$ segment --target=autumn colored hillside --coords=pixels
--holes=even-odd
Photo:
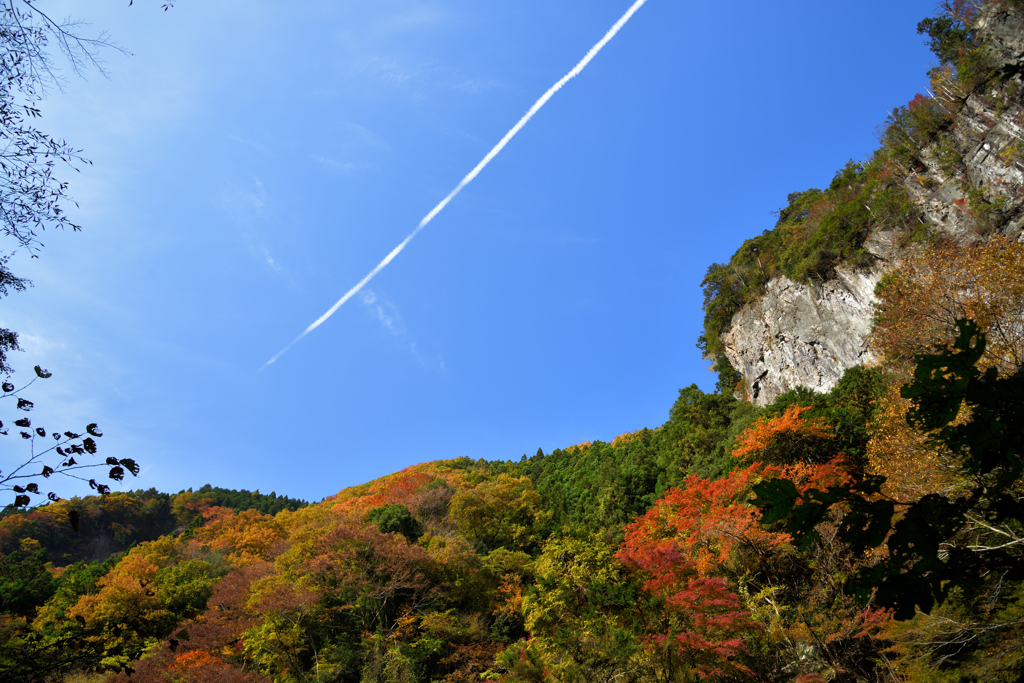
[[[781,683],[1019,681],[1024,671],[1024,241],[1000,228],[957,243],[910,220],[903,194],[918,154],[953,124],[945,109],[926,98],[897,111],[910,135],[884,128],[881,148],[868,164],[844,167],[828,190],[794,194],[776,230],[757,239],[776,260],[761,263],[750,249],[708,271],[704,348],[722,378],[715,394],[684,387],[661,426],[505,461],[455,459],[421,463],[311,504],[276,495],[205,487],[172,495],[148,490],[63,500],[29,510],[9,507],[0,521],[0,681],[86,683],[343,681],[352,683],[777,681]],[[859,226],[881,212],[906,228],[906,257],[879,283],[872,339],[881,352],[879,362],[849,369],[830,393],[791,390],[763,408],[742,400],[717,337],[734,312],[759,295],[755,267],[810,279],[862,254]],[[1024,12],[1021,2],[957,2],[920,26],[944,65],[932,77],[1015,108],[1024,127],[1024,67],[991,69],[977,20]],[[973,211],[988,225],[996,220],[999,188],[982,188]],[[1021,146],[1005,150],[1005,162],[1021,166]]]

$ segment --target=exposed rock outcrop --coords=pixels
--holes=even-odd
[[[965,242],[983,239],[993,228],[1003,233],[1018,234],[1024,225],[1024,195],[1021,191],[1024,183],[1024,103],[1018,101],[1005,103],[983,95],[970,94],[962,105],[947,139],[925,147],[919,159],[925,169],[906,179],[905,184],[913,201],[932,227]],[[987,199],[1004,202],[1001,208],[984,217],[970,205],[967,188],[983,189]],[[961,159],[951,168],[942,159],[952,152]]]
[[[783,276],[769,282],[764,296],[735,315],[730,329],[721,337],[731,364],[742,374],[747,399],[762,406],[772,402],[778,395],[799,385],[820,392],[831,390],[848,368],[870,361],[874,357],[867,340],[870,331],[875,299],[873,290],[898,252],[893,250],[890,235],[878,234],[869,243],[869,248],[880,259],[874,268],[862,270],[839,266],[835,277],[819,285],[807,285],[794,282]]]
[[[876,355],[869,342],[875,303],[874,290],[882,276],[897,265],[907,249],[892,232],[874,231],[865,244],[876,260],[866,270],[840,264],[833,278],[819,284],[798,284],[783,276],[768,281],[764,295],[735,314],[727,331],[720,337],[730,363],[742,376],[742,395],[757,405],[766,405],[787,390],[801,386],[823,393],[832,389],[848,368],[872,361]],[[957,110],[951,126],[919,155],[920,166],[909,174],[904,184],[924,223],[966,244],[1000,232],[1024,240],[1024,105],[1018,92],[1008,97],[1005,80],[982,93],[944,93],[942,103]],[[1004,7],[991,11],[978,22],[998,69],[1024,61],[1024,11]]]

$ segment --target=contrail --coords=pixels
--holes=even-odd
[[[339,299],[335,304],[269,360],[260,369],[261,371],[276,361],[298,342],[332,316],[338,309],[367,284],[403,250],[421,230],[427,226],[447,205],[465,187],[497,156],[508,143],[548,101],[559,90],[570,80],[579,74],[601,50],[619,31],[647,0],[636,0],[626,12],[568,73],[547,90],[515,125],[462,180],[456,187],[427,214],[421,220],[415,229],[362,279]]]

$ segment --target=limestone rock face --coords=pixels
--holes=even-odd
[[[944,150],[940,144],[929,145],[922,152],[920,160],[924,168],[920,173],[907,178],[904,184],[913,200],[925,218],[933,227],[966,243],[984,238],[989,232],[988,225],[1002,223],[998,230],[1007,234],[1019,234],[1024,226],[1024,194],[1019,193],[1024,184],[1024,165],[1021,154],[1012,152],[1019,148],[1024,150],[1024,129],[1017,121],[1024,121],[1024,103],[1014,101],[1001,111],[998,103],[983,95],[971,94],[964,101],[956,118],[947,147],[952,144],[963,159],[955,168],[943,170],[941,161]],[[1003,197],[1003,208],[986,223],[972,215],[965,191],[967,187],[986,188],[990,197]]]
[[[733,319],[731,328],[722,337],[728,359],[743,377],[745,398],[760,406],[769,404],[781,393],[800,385],[821,393],[833,388],[848,368],[870,361],[874,357],[868,342],[873,312],[875,286],[888,268],[890,260],[880,259],[877,266],[866,271],[839,266],[835,277],[820,285],[807,285],[794,282],[783,276],[770,281],[762,299],[742,309]]]
[[[721,337],[728,360],[743,377],[739,393],[758,406],[765,406],[787,390],[800,386],[820,392],[831,391],[846,370],[876,358],[869,341],[875,304],[874,289],[882,276],[897,265],[909,247],[900,247],[896,235],[875,230],[865,245],[875,257],[874,265],[864,270],[840,264],[831,280],[809,286],[780,276],[768,282],[762,298],[747,305],[734,316],[730,327]],[[909,174],[904,185],[928,226],[966,244],[1000,233],[1024,241],[1024,104],[1019,95],[1011,100],[994,92],[954,93],[944,101],[956,111],[952,126],[942,139],[922,149],[919,160],[921,166]],[[993,8],[978,22],[998,66],[1024,62],[1024,11],[1009,6]],[[999,209],[986,213],[972,210],[967,191],[973,188],[984,188],[986,201],[1000,201]],[[955,152],[956,163],[949,163],[951,151]]]
[[[1001,7],[993,7],[987,13],[980,17],[977,26],[978,30],[988,37],[988,44],[995,54],[996,60],[1002,64],[1017,63],[1024,60],[1024,12],[1019,8],[1005,4]]]

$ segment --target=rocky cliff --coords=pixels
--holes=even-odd
[[[800,385],[822,393],[831,390],[848,368],[870,361],[874,357],[867,339],[871,326],[875,286],[894,261],[883,239],[871,240],[869,248],[880,257],[877,264],[868,270],[842,266],[837,268],[835,277],[818,285],[805,285],[781,276],[771,279],[762,299],[746,306],[734,316],[731,327],[722,337],[728,360],[742,375],[746,398],[760,406],[770,403],[780,394]]]
[[[975,92],[965,93],[953,79],[939,80],[943,90],[932,93],[931,102],[950,111],[951,119],[916,155],[904,183],[922,224],[966,244],[1001,232],[1024,240],[1024,108],[1020,85],[1024,55],[1024,13],[1010,6],[990,10],[976,22],[994,77]],[[907,250],[917,248],[897,231],[870,229],[865,245],[874,260],[868,266],[838,265],[832,277],[819,283],[801,284],[780,275],[769,280],[761,297],[747,304],[733,316],[730,326],[720,337],[727,359],[742,377],[740,393],[757,405],[766,405],[785,391],[800,386],[821,392],[832,390],[846,369],[875,359],[870,341],[876,285],[884,274],[897,265]]]

